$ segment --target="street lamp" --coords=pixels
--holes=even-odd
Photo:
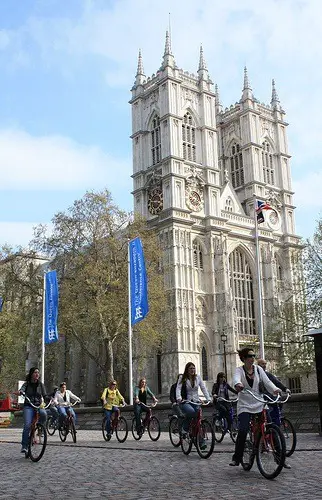
[[[227,371],[226,354],[226,347],[227,337],[226,333],[222,333],[221,336],[221,341],[223,342],[224,360],[224,370],[226,379],[227,381]]]

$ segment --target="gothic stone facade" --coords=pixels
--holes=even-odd
[[[254,235],[254,197],[269,202],[276,210],[274,217],[260,225],[259,239],[264,319],[264,333],[279,328],[274,312],[283,299],[280,285],[283,281],[293,288],[295,277],[292,267],[299,251],[299,238],[295,235],[293,197],[286,129],[285,114],[280,104],[273,80],[271,104],[266,106],[254,98],[245,67],[243,92],[239,101],[225,110],[221,106],[217,85],[214,91],[201,49],[197,76],[177,68],[172,51],[168,34],[161,68],[150,78],[145,77],[140,52],[137,73],[132,91],[133,186],[134,210],[146,217],[151,225],[157,228],[164,251],[164,267],[166,288],[170,291],[174,333],[163,348],[162,355],[149,360],[143,372],[155,390],[167,394],[169,386],[183,370],[186,362],[193,361],[202,375],[211,382],[219,371],[223,370],[225,347],[228,378],[230,380],[237,362],[237,348],[250,343],[258,350],[258,326],[259,320],[258,289]],[[223,333],[228,337],[224,347],[221,337]]]

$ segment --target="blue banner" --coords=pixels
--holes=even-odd
[[[3,299],[0,295],[0,312],[2,312],[3,303]]]
[[[56,271],[51,271],[47,273],[46,272],[45,281],[46,279],[45,296],[45,344],[49,344],[58,341],[58,330],[57,326],[58,312],[58,288],[57,275]]]
[[[130,290],[131,312],[131,324],[133,325],[144,319],[149,310],[148,302],[147,279],[142,243],[140,238],[137,238],[129,242],[130,270]]]

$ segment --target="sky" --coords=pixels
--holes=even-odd
[[[322,141],[322,39],[321,34],[322,2],[318,0],[231,0],[224,2],[217,0],[165,0],[161,2],[146,0],[0,0],[0,245],[26,246],[32,237],[34,226],[40,223],[49,225],[56,212],[64,211],[89,190],[108,189],[121,209],[132,210],[131,113],[129,101],[137,67],[138,50],[142,51],[145,74],[149,77],[160,68],[170,13],[172,49],[177,65],[190,73],[197,73],[201,43],[211,79],[218,85],[223,106],[228,107],[241,99],[245,64],[255,97],[268,105],[271,99],[271,79],[275,79],[277,91],[288,122],[288,138],[294,191],[296,231],[299,236],[309,238],[313,235],[322,211]]]

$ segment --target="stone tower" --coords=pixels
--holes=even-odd
[[[160,353],[148,362],[144,372],[153,388],[159,393],[165,393],[188,361],[194,361],[199,373],[210,383],[223,368],[226,360],[227,373],[230,380],[237,361],[236,352],[240,345],[258,345],[258,286],[254,237],[254,196],[271,204],[275,209],[260,227],[259,234],[262,297],[265,331],[273,331],[277,329],[275,312],[284,298],[280,284],[287,281],[292,288],[295,277],[291,271],[295,253],[299,250],[299,239],[294,232],[294,215],[285,116],[277,95],[274,80],[272,86],[272,97],[270,105],[262,104],[254,97],[245,67],[242,94],[237,103],[223,110],[217,88],[210,79],[202,47],[201,48],[197,75],[179,69],[172,53],[170,36],[167,32],[162,64],[155,74],[147,78],[144,73],[141,51],[132,94],[133,188],[134,210],[148,219],[150,225],[157,228],[164,255],[164,270],[166,287],[170,292],[170,309],[175,331]],[[228,338],[223,346],[222,333]]]

